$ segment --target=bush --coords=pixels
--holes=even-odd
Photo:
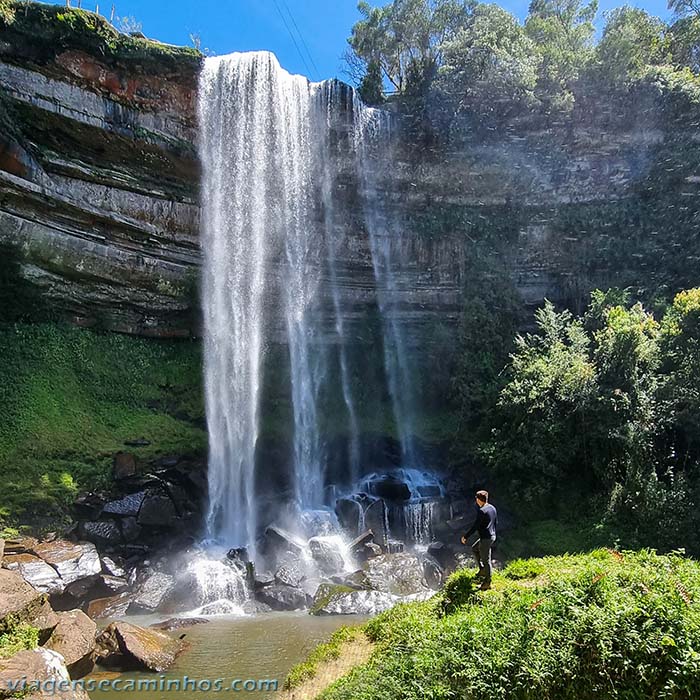
[[[623,553],[600,550],[588,554],[547,559],[546,575],[534,580],[514,580],[495,575],[493,590],[466,597],[446,614],[444,605],[427,603],[403,605],[379,616],[368,625],[378,645],[370,661],[329,688],[323,695],[323,700],[413,700],[456,698],[526,700],[611,700],[626,698],[666,698],[670,700],[691,700],[700,694],[700,563],[677,556],[660,556],[651,550]],[[446,591],[465,590],[469,574],[457,571],[447,582]],[[537,569],[537,563],[517,565],[520,571]]]

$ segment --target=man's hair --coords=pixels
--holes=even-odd
[[[478,490],[476,494],[476,498],[485,502],[488,502],[488,492],[485,490]]]

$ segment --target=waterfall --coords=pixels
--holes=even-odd
[[[330,285],[342,393],[347,412],[351,471],[359,467],[359,444],[356,409],[352,397],[346,349],[346,334],[336,264],[339,242],[334,202],[331,121],[342,105],[345,88],[335,81],[316,85],[282,70],[273,54],[257,52],[206,59],[199,87],[200,155],[203,168],[202,204],[203,292],[205,349],[205,392],[209,437],[209,506],[206,525],[211,538],[230,545],[253,545],[257,529],[255,459],[262,386],[263,354],[275,330],[281,331],[288,348],[293,425],[292,483],[298,507],[309,510],[323,505],[326,462],[325,446],[320,427],[320,398],[328,373],[328,351],[322,337],[320,284]]]
[[[395,423],[401,448],[402,465],[410,467],[418,467],[415,446],[415,422],[416,400],[404,326],[397,306],[400,290],[397,278],[397,270],[401,263],[396,250],[401,239],[400,221],[387,210],[386,201],[388,193],[382,191],[382,173],[396,167],[391,150],[391,116],[381,110],[366,108],[356,96],[355,146],[357,157],[358,178],[362,194],[364,223],[369,239],[376,284],[377,301],[382,320],[384,360]]]

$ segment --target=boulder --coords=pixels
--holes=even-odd
[[[280,584],[274,584],[256,591],[256,596],[257,600],[267,605],[273,610],[279,611],[304,609],[307,605],[307,595],[302,589]]]
[[[388,536],[386,529],[387,511],[385,503],[382,499],[375,499],[367,505],[364,511],[364,517],[365,527],[374,533],[374,541],[379,544],[383,544]]]
[[[188,617],[190,618],[171,618],[161,622],[152,624],[148,627],[161,631],[172,631],[190,627],[195,625],[209,623],[209,618]]]
[[[345,566],[345,561],[338,542],[334,540],[316,537],[310,539],[308,543],[309,549],[314,560],[322,572],[328,575],[334,574],[343,571]]]
[[[170,528],[175,526],[179,518],[174,504],[170,497],[164,493],[157,491],[153,491],[148,493],[144,499],[138,514],[137,520],[138,524],[143,526],[162,527]]]
[[[48,600],[45,600],[36,615],[27,621],[29,625],[39,630],[39,645],[45,644],[59,621],[58,615],[53,609]]]
[[[137,591],[133,596],[132,602],[129,608],[129,613],[138,612],[154,612],[162,605],[175,588],[176,581],[174,577],[164,572],[154,571],[147,575]]]
[[[126,578],[119,577],[103,574],[99,576],[99,583],[105,588],[116,593],[122,591],[128,587],[128,582]]]
[[[91,672],[94,666],[94,660],[93,655],[97,628],[95,622],[79,609],[58,614],[58,623],[44,646],[62,655],[65,661],[70,677],[75,680],[81,678]]]
[[[102,570],[107,574],[115,577],[126,578],[126,571],[120,566],[110,557],[105,556],[101,558],[102,564]]]
[[[103,507],[102,511],[103,515],[123,517],[136,517],[139,513],[141,507],[146,496],[144,490],[136,493],[130,494],[125,496],[120,499],[108,502]]]
[[[136,475],[137,471],[136,461],[133,454],[126,452],[119,452],[114,455],[112,472],[115,480],[122,480]]]
[[[44,593],[52,594],[61,593],[64,588],[64,584],[56,570],[42,559],[33,554],[24,553],[22,554],[13,554],[4,556],[4,566],[9,570],[18,572],[22,578],[30,584],[37,590]]]
[[[21,651],[9,659],[0,659],[0,697],[20,697],[24,700],[90,700],[85,688],[73,687],[63,657],[58,653],[48,648],[39,648],[31,651]]]
[[[30,537],[21,537],[19,538],[5,539],[4,553],[5,555],[16,554],[33,554],[35,546],[39,543],[37,539]]]
[[[38,618],[45,610],[46,596],[27,583],[17,571],[0,569],[0,634],[4,633],[12,625],[18,623],[27,623]]]
[[[134,542],[140,537],[142,530],[135,517],[127,517],[121,520],[121,530],[123,538],[126,542]]]
[[[170,667],[184,646],[180,640],[174,639],[157,630],[142,628],[132,624],[120,621],[111,624],[98,636],[96,646],[98,656],[102,664],[127,669],[145,669],[160,673]]]
[[[90,617],[94,619],[117,617],[121,617],[125,615],[132,601],[132,596],[126,592],[119,595],[101,598],[90,601],[87,608],[87,612]]]
[[[363,566],[368,582],[372,589],[403,596],[423,592],[427,589],[424,580],[423,568],[419,560],[415,555],[407,553],[399,553],[395,554],[387,554],[368,560]]]
[[[260,551],[267,560],[280,561],[290,554],[298,558],[301,558],[305,549],[305,543],[294,535],[277,526],[271,525],[266,528],[260,546]]]
[[[36,546],[34,550],[37,555],[57,571],[65,585],[69,584],[80,579],[92,576],[100,573],[101,567],[99,556],[94,544],[90,543],[73,543],[63,540],[56,540],[52,542],[44,542]]]
[[[326,615],[349,614],[372,615],[382,612],[390,608],[398,601],[398,597],[389,593],[373,590],[356,590],[340,585],[323,584],[318,590],[311,607],[311,613],[315,615]]]
[[[287,586],[298,587],[307,574],[300,559],[296,560],[290,560],[282,564],[275,573],[275,580],[276,582]]]
[[[117,523],[111,520],[105,521],[83,521],[79,523],[78,531],[81,538],[98,545],[105,546],[112,546],[121,544],[122,540],[122,535]]]
[[[428,546],[427,553],[436,560],[445,571],[449,573],[455,570],[457,566],[457,561],[454,552],[444,542],[433,542]]]
[[[404,502],[410,500],[412,494],[410,488],[406,482],[392,474],[386,474],[382,475],[374,475],[367,480],[363,485],[371,495],[393,502]]]
[[[426,600],[432,596],[435,592],[427,591],[403,597],[380,591],[372,590],[355,590],[345,587],[325,584],[318,591],[311,608],[311,613],[315,615],[335,615],[340,614],[375,615],[389,609],[398,603],[403,602]]]
[[[343,497],[337,499],[335,505],[335,512],[339,523],[343,530],[353,535],[358,534],[358,528],[360,521],[363,508],[361,504],[356,497]]]
[[[439,589],[443,582],[445,574],[444,569],[436,559],[428,554],[425,554],[422,560],[422,563],[424,579],[428,587],[435,590]]]

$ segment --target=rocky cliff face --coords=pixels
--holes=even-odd
[[[21,276],[40,290],[53,311],[79,324],[160,337],[198,334],[198,180],[195,97],[200,58],[190,50],[167,47],[142,39],[121,37],[91,13],[61,13],[61,8],[26,5],[15,11],[15,20],[3,27],[0,39],[0,242],[17,257]],[[487,140],[474,138],[458,150],[438,157],[407,151],[394,173],[387,198],[405,228],[394,259],[402,261],[399,306],[410,320],[429,325],[436,319],[451,324],[460,317],[465,277],[484,264],[507,277],[524,303],[539,304],[544,297],[576,304],[593,285],[619,284],[656,289],[687,283],[677,261],[678,248],[695,250],[699,242],[687,233],[697,221],[698,139],[691,133],[669,140],[660,117],[648,116],[624,132],[556,125],[548,132],[525,131]],[[362,223],[352,219],[336,273],[350,317],[358,318],[376,302],[371,256]],[[676,207],[663,198],[666,192],[684,196],[687,207]],[[659,227],[674,228],[663,240],[658,235]],[[664,164],[682,152],[671,168]]]
[[[15,20],[0,34],[0,117],[4,127],[0,137],[0,241],[16,251],[22,276],[37,286],[55,311],[79,324],[99,324],[118,331],[157,336],[188,335],[192,329],[191,309],[199,256],[197,241],[198,213],[198,165],[196,155],[194,106],[199,58],[190,51],[166,48],[139,38],[110,50],[107,24],[87,12],[75,15],[95,25],[77,29],[55,8],[28,5],[26,18],[18,8]],[[105,41],[94,41],[100,31],[107,32]]]

